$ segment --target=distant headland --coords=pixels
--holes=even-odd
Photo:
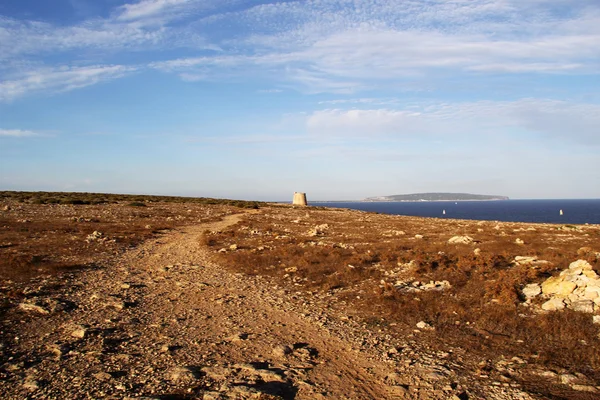
[[[426,201],[485,201],[506,200],[510,197],[491,195],[485,195],[462,193],[417,193],[415,194],[394,195],[386,196],[371,197],[361,200],[365,202],[398,202],[403,201],[407,202]]]

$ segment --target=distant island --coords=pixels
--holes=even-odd
[[[471,194],[465,193],[417,193],[415,194],[394,195],[386,196],[371,197],[361,200],[365,202],[399,202],[403,201],[407,202],[426,201],[483,201],[506,200],[510,199],[505,196]]]

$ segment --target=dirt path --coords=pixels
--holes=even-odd
[[[340,325],[328,326],[329,311],[315,308],[315,304],[262,278],[231,273],[212,261],[210,251],[201,243],[204,230],[221,230],[240,221],[244,214],[229,215],[220,222],[187,227],[146,243],[127,253],[117,265],[65,276],[62,283],[46,281],[31,289],[32,294],[20,311],[24,314],[21,323],[11,328],[19,338],[5,344],[13,353],[13,360],[4,366],[0,386],[0,397],[9,399],[26,398],[74,398],[124,398],[131,397],[168,398],[241,399],[262,398],[307,399],[330,398],[338,399],[449,398],[460,391],[455,382],[459,380],[453,372],[440,372],[441,363],[431,355],[413,356],[394,360],[358,349],[356,334],[350,340]],[[399,369],[398,364],[406,365],[406,369]]]

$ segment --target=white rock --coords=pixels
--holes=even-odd
[[[423,321],[421,321],[416,324],[416,326],[417,328],[425,330],[433,330],[434,328],[430,325],[427,323]]]
[[[469,244],[473,243],[473,238],[472,238],[468,236],[455,236],[451,238],[448,241],[449,244]]]
[[[559,298],[553,298],[549,300],[542,304],[541,308],[544,310],[548,311],[552,311],[561,310],[565,308],[565,304],[563,300]]]
[[[592,270],[593,268],[587,261],[583,260],[578,260],[573,262],[569,265],[569,269],[573,270],[581,267],[584,270]]]
[[[540,285],[536,283],[532,283],[525,286],[522,290],[523,295],[528,299],[530,299],[540,294],[542,290],[541,289]]]
[[[518,238],[515,241],[515,243],[519,245],[523,245],[525,243],[522,239]]]
[[[20,303],[19,306],[20,309],[25,311],[34,312],[44,315],[49,314],[49,311],[40,306],[34,304],[28,303]]]
[[[580,300],[572,303],[570,307],[571,308],[575,311],[583,312],[588,313],[593,313],[594,311],[594,305],[593,301],[589,300]]]

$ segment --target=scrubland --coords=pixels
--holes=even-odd
[[[527,284],[541,283],[564,270],[575,260],[585,260],[596,272],[600,272],[600,227],[596,225],[559,225],[435,219],[385,215],[358,211],[223,200],[116,195],[0,192],[0,274],[2,299],[3,341],[0,377],[12,385],[17,378],[9,367],[15,363],[10,358],[27,357],[27,347],[11,350],[16,336],[26,336],[26,328],[11,326],[19,320],[28,321],[18,307],[29,298],[40,299],[40,293],[65,290],[60,281],[101,271],[113,277],[112,268],[124,269],[123,258],[135,250],[144,264],[160,263],[146,259],[170,232],[178,232],[178,240],[184,237],[186,227],[207,226],[205,232],[185,243],[196,243],[198,249],[180,250],[189,256],[202,251],[202,260],[214,262],[215,271],[260,285],[271,303],[299,303],[285,310],[292,314],[305,307],[299,318],[318,318],[315,322],[344,338],[344,329],[353,330],[352,346],[385,364],[374,369],[397,371],[380,379],[395,390],[389,398],[480,398],[487,388],[517,389],[525,398],[590,399],[600,396],[600,325],[593,323],[593,314],[571,310],[545,311],[540,308],[547,299],[542,295],[528,298],[523,291]],[[418,354],[421,350],[433,355],[427,359],[445,367],[440,383],[429,383],[431,377],[407,381],[389,376],[414,373],[422,360]],[[303,380],[314,387],[303,396],[298,382],[288,376],[282,398],[309,398],[325,392],[326,381],[318,378],[316,366],[312,378]],[[175,398],[204,398],[210,385],[205,382],[193,391]],[[220,226],[217,221],[231,214],[241,214],[234,225]],[[30,318],[59,319],[75,316],[50,313]],[[178,282],[178,296],[188,295],[184,283]],[[369,398],[357,389],[345,397]],[[149,280],[157,281],[155,269],[144,272]],[[127,275],[145,267],[131,263]],[[235,307],[256,307],[239,299]],[[193,301],[223,301],[214,296]],[[189,279],[203,276],[195,268]],[[202,357],[227,357],[217,352]],[[169,258],[169,251],[161,250],[160,257]],[[44,287],[32,296],[32,286]],[[159,274],[160,280],[169,268],[164,267]],[[266,339],[269,345],[275,346],[272,338]],[[46,390],[58,390],[48,383]]]

